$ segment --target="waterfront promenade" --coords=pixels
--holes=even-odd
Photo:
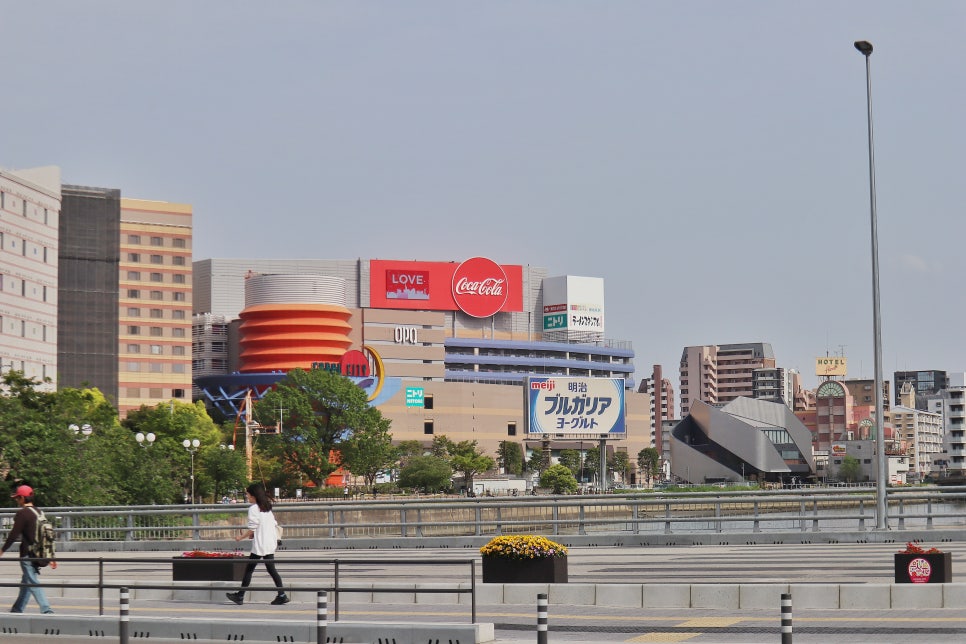
[[[913,640],[936,642],[966,642],[966,582],[966,559],[966,540],[936,544],[953,555],[953,584],[898,588],[893,585],[893,554],[902,544],[863,543],[571,548],[569,584],[550,587],[478,584],[477,621],[494,624],[494,641],[500,644],[535,642],[536,592],[550,592],[550,642],[636,642],[751,643],[779,641],[779,593],[791,589],[795,604],[795,642],[874,642],[884,644]],[[278,564],[287,584],[295,587],[292,604],[279,607],[268,605],[272,593],[259,590],[243,608],[229,603],[220,589],[207,593],[132,592],[131,622],[164,619],[203,623],[220,620],[313,621],[315,616],[315,594],[297,589],[329,583],[318,570],[301,562],[314,559],[437,561],[475,558],[474,550],[397,549],[393,550],[281,551]],[[468,565],[373,565],[345,567],[343,584],[414,585],[413,593],[397,595],[378,593],[341,597],[341,621],[382,622],[469,623],[469,596],[417,594],[416,587],[468,582]],[[155,561],[124,562],[132,554],[104,552],[83,554],[105,558],[105,583],[168,584],[171,580],[168,560],[181,552],[159,552],[144,556]],[[73,617],[117,622],[117,590],[107,590],[103,617],[98,617],[98,603],[94,590],[49,589],[57,615],[43,618],[48,626]],[[57,571],[44,570],[43,583],[82,583],[98,577],[96,563],[72,562],[68,553]],[[25,638],[10,628],[20,616],[1,615],[0,642],[18,644],[39,641],[76,644],[66,636],[47,635],[47,639]],[[15,582],[20,572],[15,559],[0,559],[2,581]],[[826,599],[832,588],[848,602],[835,608],[804,605]],[[937,588],[958,605],[950,608],[932,608]],[[907,603],[883,608],[876,603],[894,595],[907,598]],[[0,601],[13,599],[15,587],[0,587]],[[260,568],[253,583],[267,585],[268,577]],[[33,604],[28,610],[28,619],[40,619]],[[87,636],[82,641],[118,641]],[[675,605],[686,596],[689,606]]]

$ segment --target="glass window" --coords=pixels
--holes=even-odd
[[[153,318],[158,319],[163,318],[163,310],[161,309],[153,308],[155,309],[150,309],[150,317]]]
[[[127,310],[127,315],[131,317],[139,317],[141,313],[141,312],[140,308],[132,307],[128,307]]]
[[[434,420],[425,420],[424,423],[424,434],[429,435],[434,434]]]
[[[138,344],[128,344],[126,348],[128,353],[132,353],[135,354],[140,353],[140,345]]]
[[[155,290],[150,292],[150,299],[153,300],[162,300],[163,298],[163,293],[164,292]]]
[[[186,240],[183,238],[173,238],[172,243],[173,247],[178,248],[186,248]]]
[[[151,354],[156,355],[161,355],[162,353],[162,349],[161,345],[154,344],[150,346],[150,348]]]
[[[185,373],[185,363],[172,363],[171,367],[173,373]]]
[[[186,319],[186,311],[179,309],[172,311],[172,319],[181,320]]]
[[[128,243],[133,244],[139,244],[141,243],[141,239],[140,235],[136,235],[132,234],[127,236]]]
[[[183,274],[173,274],[172,279],[173,283],[179,284],[183,284],[186,282],[185,275]]]
[[[163,246],[163,238],[161,237],[156,236],[152,236],[150,240],[151,245],[154,246]]]
[[[132,262],[139,262],[141,261],[140,254],[138,253],[128,253],[127,256],[127,261]]]
[[[181,356],[185,355],[185,347],[183,346],[173,346],[172,349],[172,354],[177,356]]]
[[[150,262],[153,264],[163,264],[163,257],[162,255],[152,254],[150,257]]]
[[[152,272],[150,275],[150,281],[155,282],[161,282],[163,281],[163,277],[162,273],[156,272]]]
[[[186,300],[186,294],[183,292],[174,292],[172,294],[173,296],[173,300],[176,301],[182,301],[182,302]]]
[[[140,297],[140,291],[136,289],[129,289],[127,292],[127,297],[133,299],[139,299]]]
[[[172,256],[172,264],[176,266],[184,266],[186,263],[186,258],[183,256]]]
[[[175,398],[184,398],[185,396],[185,390],[183,389],[173,389],[172,392],[172,397]]]
[[[172,328],[172,337],[178,337],[182,338],[185,337],[185,330],[184,328],[174,327],[176,328]]]
[[[140,335],[140,327],[138,326],[128,326],[127,328],[128,334],[133,335]]]
[[[141,394],[141,388],[126,388],[126,395],[131,398],[140,398]]]
[[[155,337],[159,337],[163,335],[163,331],[162,327],[150,327],[150,335]]]

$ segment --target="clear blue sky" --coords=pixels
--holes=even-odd
[[[367,258],[457,260],[476,255],[605,279],[607,337],[633,340],[639,377],[660,362],[677,387],[677,365],[684,345],[770,341],[780,366],[799,368],[814,387],[814,357],[845,352],[852,377],[873,377],[865,64],[852,41],[872,40],[884,373],[907,369],[966,370],[963,335],[966,220],[963,203],[966,96],[966,2],[775,2],[567,0],[459,1],[41,1],[0,0],[2,80],[0,84],[0,168],[59,165],[66,183],[120,188],[125,196],[191,203],[195,212],[195,257]]]

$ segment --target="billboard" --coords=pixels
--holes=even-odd
[[[487,258],[475,257],[461,262],[435,262],[370,260],[370,306],[374,308],[446,311],[460,310],[471,316],[481,318],[489,317],[498,312],[523,312],[523,288],[522,265],[501,265]]]
[[[594,333],[604,335],[604,280],[600,278],[573,276],[560,276],[543,279],[544,294],[543,301],[543,331],[570,331]]]
[[[835,376],[844,377],[847,373],[847,359],[844,357],[829,357],[816,357],[816,369],[815,374],[818,376]]]
[[[605,434],[623,438],[626,434],[624,388],[624,378],[535,377],[529,377],[527,381],[528,419],[528,435],[550,434],[587,435],[596,437]]]

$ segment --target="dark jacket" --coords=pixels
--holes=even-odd
[[[28,546],[34,542],[36,533],[37,523],[37,516],[32,509],[33,506],[27,506],[22,508],[15,514],[13,526],[7,536],[6,540],[2,546],[2,550],[6,552],[17,539],[20,539],[20,546],[19,553],[21,558],[29,556],[27,552]],[[39,514],[40,510],[38,508],[34,508]]]

